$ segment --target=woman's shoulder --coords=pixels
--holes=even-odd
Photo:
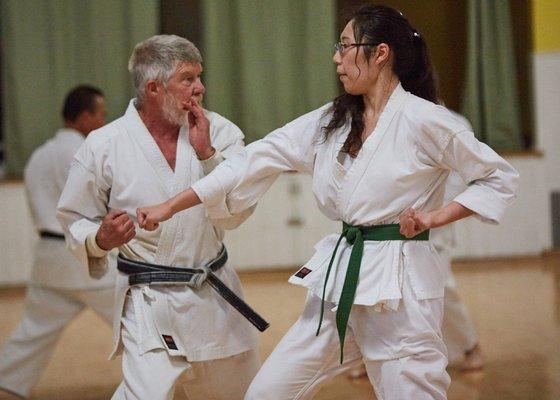
[[[450,134],[455,134],[466,130],[470,130],[470,124],[466,124],[464,117],[459,118],[457,113],[453,112],[444,106],[427,100],[414,95],[410,94],[409,99],[404,108],[403,113],[403,117],[414,127],[421,131],[436,132],[444,132]]]

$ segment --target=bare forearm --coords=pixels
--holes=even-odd
[[[453,201],[445,206],[437,210],[430,212],[430,228],[437,228],[467,217],[473,214],[473,211],[456,202]]]
[[[170,207],[173,214],[192,207],[201,203],[200,199],[194,190],[190,188],[188,188],[167,201]]]

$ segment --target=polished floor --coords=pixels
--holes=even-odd
[[[486,358],[486,366],[482,372],[466,374],[451,371],[452,383],[449,393],[449,400],[560,400],[560,253],[539,258],[478,262],[460,262],[454,264],[458,285],[476,326]],[[110,348],[111,329],[89,310],[77,318],[66,330],[43,377],[33,393],[32,399],[51,400],[88,400],[109,399],[120,378],[120,361],[106,361]],[[303,305],[305,291],[286,282],[289,272],[253,272],[241,274],[248,300],[271,322],[271,327],[262,336],[261,354],[267,356],[281,336],[296,319]],[[322,389],[316,399],[321,400],[349,399],[354,400],[373,399],[374,395],[367,380],[350,381],[341,375]],[[3,342],[18,322],[22,307],[23,291],[19,289],[0,289],[0,342]],[[14,398],[0,392],[0,400]],[[181,393],[177,393],[176,399],[185,399]]]

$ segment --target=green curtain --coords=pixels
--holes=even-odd
[[[470,121],[478,138],[486,143],[497,151],[513,151],[522,149],[522,138],[515,58],[514,54],[509,0],[468,0],[468,35],[466,77],[463,109],[463,113]]]
[[[311,1],[289,0],[205,0],[203,4],[203,54],[205,67],[204,78],[207,91],[206,106],[232,120],[244,131],[248,142],[258,139],[292,119],[324,104],[333,99],[337,92],[337,83],[333,61],[333,44],[336,40],[336,5],[334,0],[315,0]]]
[[[8,176],[20,176],[26,161],[31,152],[53,134],[62,124],[61,109],[65,95],[73,86],[83,83],[95,85],[104,91],[110,120],[122,115],[128,101],[133,94],[133,86],[127,70],[128,59],[135,44],[156,33],[159,28],[159,0],[98,0],[92,1],[70,0],[1,0],[1,26],[3,53],[2,76],[4,87],[2,92],[3,112],[3,126],[6,162],[6,172]]]

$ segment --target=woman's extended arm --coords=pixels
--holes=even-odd
[[[136,210],[139,226],[143,229],[150,231],[152,231],[158,228],[160,222],[170,219],[176,213],[192,207],[201,203],[200,199],[193,189],[188,188],[165,202],[152,206],[140,207]]]

